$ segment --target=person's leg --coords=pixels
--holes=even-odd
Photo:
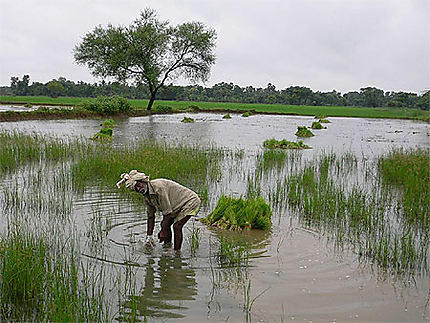
[[[174,250],[180,250],[182,245],[183,237],[182,229],[185,224],[191,217],[191,215],[188,215],[173,224],[174,238]]]
[[[164,242],[164,244],[170,243],[172,239],[172,236],[171,227],[174,221],[174,219],[169,215],[165,216],[163,216],[163,218],[161,222],[161,229],[158,235],[160,242]]]

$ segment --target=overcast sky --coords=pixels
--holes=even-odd
[[[98,25],[129,25],[146,6],[156,9],[161,19],[169,20],[173,24],[189,21],[200,21],[217,31],[216,60],[207,87],[219,82],[232,82],[241,86],[265,87],[269,82],[281,89],[294,85],[307,86],[314,90],[329,91],[335,89],[343,93],[367,86],[374,86],[384,90],[420,92],[430,88],[430,0],[184,0],[18,0],[0,0],[0,85],[10,85],[10,76],[30,75],[31,81],[45,82],[61,76],[74,81],[96,82],[87,68],[74,63],[72,51],[86,33]]]

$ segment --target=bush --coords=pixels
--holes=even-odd
[[[311,148],[311,147],[304,144],[302,140],[300,140],[297,142],[288,141],[285,139],[283,139],[279,141],[275,139],[269,139],[265,141],[264,140],[263,146],[266,148],[273,149],[277,148],[288,149],[307,149]]]
[[[132,108],[128,100],[120,96],[115,95],[109,97],[101,96],[93,101],[85,101],[83,104],[83,108],[87,110],[102,114],[110,114],[128,112],[132,110]]]
[[[298,137],[311,137],[315,135],[305,126],[298,126],[298,129],[296,133],[294,134]]]
[[[201,221],[206,224],[216,226],[222,228],[236,231],[241,230],[258,229],[265,230],[270,229],[272,212],[270,206],[266,203],[262,197],[245,199],[241,198],[237,199],[223,195],[222,194],[214,210],[205,218]]]

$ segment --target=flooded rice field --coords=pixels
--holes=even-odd
[[[324,130],[312,130],[316,136],[302,139],[312,150],[268,152],[263,149],[263,142],[271,138],[295,141],[297,126],[310,126],[315,119],[310,117],[255,115],[247,118],[232,114],[232,119],[225,121],[219,113],[197,113],[148,116],[116,120],[112,144],[104,148],[106,157],[111,151],[143,141],[151,150],[152,142],[165,143],[179,150],[176,163],[180,172],[192,162],[185,157],[197,153],[182,146],[211,148],[206,170],[192,169],[175,179],[198,192],[204,203],[197,217],[188,222],[184,229],[184,242],[180,254],[158,243],[149,251],[141,242],[146,232],[146,212],[140,196],[116,190],[113,179],[121,173],[105,175],[118,169],[109,163],[95,174],[87,170],[93,167],[90,162],[78,160],[83,148],[73,157],[48,161],[43,157],[35,162],[24,163],[0,177],[1,229],[3,233],[17,227],[44,234],[68,248],[70,241],[75,241],[82,268],[80,280],[93,287],[93,295],[103,296],[107,319],[123,321],[243,322],[247,321],[262,322],[357,322],[380,321],[428,322],[430,293],[428,237],[418,226],[404,231],[397,189],[387,189],[378,178],[378,158],[394,149],[430,148],[429,125],[421,122],[401,120],[342,118],[330,118]],[[204,225],[198,220],[211,212],[222,194],[238,197],[260,195],[273,207],[272,227],[270,231],[229,232]],[[73,140],[85,141],[99,131],[102,120],[35,120],[0,123],[0,131],[12,132]],[[378,214],[370,226],[382,228],[373,235],[370,229],[362,237],[353,219],[315,220],[315,214],[331,208],[325,201],[332,195],[340,196],[351,209],[360,200],[366,201],[361,212]],[[320,199],[311,194],[300,200],[299,183],[308,188],[305,176],[311,171],[327,179],[323,182],[311,181],[323,195]],[[155,177],[159,174],[168,177],[168,170],[157,173],[157,163],[142,153],[136,155],[136,165],[144,165],[147,157],[148,169],[139,169]],[[408,250],[416,265],[411,266],[405,252],[395,253],[377,243],[384,239],[395,242],[395,249]],[[400,249],[411,229],[416,240],[408,244],[418,247]],[[187,124],[180,122],[184,116],[192,116],[196,122]],[[222,253],[227,245],[233,252]],[[337,213],[339,202],[332,202]],[[369,239],[361,245],[359,237]],[[158,216],[155,233],[159,232]]]

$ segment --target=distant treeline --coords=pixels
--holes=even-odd
[[[314,91],[309,88],[300,86],[293,86],[280,90],[270,83],[264,88],[256,88],[252,86],[241,87],[232,83],[221,82],[209,87],[194,85],[185,86],[169,85],[160,89],[157,95],[157,99],[164,100],[193,101],[220,102],[252,103],[333,106],[395,107],[408,108],[417,108],[429,111],[430,103],[430,90],[421,95],[405,92],[386,92],[374,87],[368,87],[362,88],[358,91],[353,91],[342,94],[335,90],[328,92]],[[89,97],[119,95],[132,99],[146,99],[150,97],[150,93],[145,85],[135,86],[127,85],[116,82],[103,82],[92,84],[80,81],[76,83],[63,77],[52,80],[46,83],[34,82],[30,85],[30,75],[24,75],[22,79],[12,76],[10,87],[0,87],[0,95],[48,96]]]

